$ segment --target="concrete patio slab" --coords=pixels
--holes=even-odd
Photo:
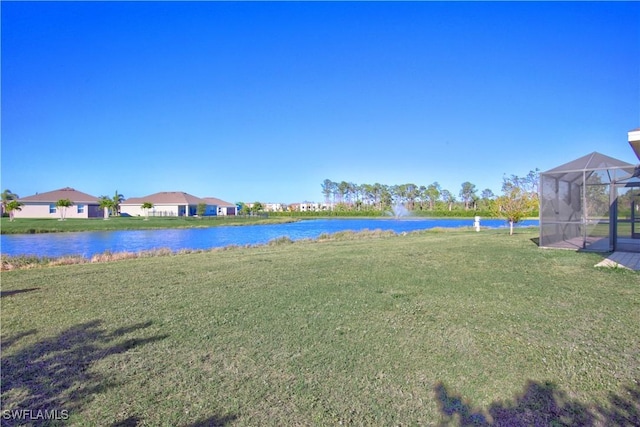
[[[603,267],[626,268],[631,270],[640,271],[640,253],[625,252],[617,251],[609,255],[607,258],[595,265],[597,267]]]

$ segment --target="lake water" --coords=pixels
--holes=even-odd
[[[182,249],[207,249],[235,245],[248,245],[263,244],[279,237],[287,236],[293,240],[298,240],[308,238],[315,239],[323,233],[332,233],[348,230],[358,231],[365,230],[389,230],[399,233],[441,227],[452,228],[473,226],[473,219],[442,219],[404,218],[402,219],[316,219],[284,224],[236,226],[223,226],[207,228],[81,232],[9,235],[0,235],[1,253],[7,255],[33,255],[51,257],[59,257],[67,255],[80,255],[87,258],[106,251],[115,252],[135,252],[163,248],[178,251]],[[506,227],[507,223],[503,220],[481,220],[481,226],[493,228]],[[521,226],[539,226],[538,220],[528,220],[516,225]]]

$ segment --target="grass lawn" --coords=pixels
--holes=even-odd
[[[236,216],[216,216],[212,217],[151,217],[147,220],[143,217],[112,217],[107,220],[101,218],[83,219],[66,219],[62,222],[58,219],[22,218],[9,222],[9,218],[3,217],[0,223],[2,234],[27,234],[57,232],[80,231],[138,230],[143,229],[188,228],[207,227],[237,225],[282,223],[295,221],[296,219],[282,217],[281,218],[246,217]]]
[[[540,249],[531,241],[538,236],[536,229],[520,229],[510,238],[505,230],[429,232],[301,242],[191,254],[2,272],[2,409],[54,409],[68,411],[70,425],[156,425],[179,426],[216,425],[491,425],[637,425],[640,421],[640,273],[593,267],[601,258],[596,254]]]

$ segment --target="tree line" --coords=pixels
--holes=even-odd
[[[437,181],[427,185],[419,185],[412,183],[389,185],[377,183],[371,184],[360,184],[344,181],[333,181],[326,178],[321,185],[325,205],[335,208],[350,210],[372,210],[387,211],[400,204],[410,211],[427,211],[463,209],[467,210],[490,210],[498,197],[490,188],[479,191],[476,185],[468,181],[463,182],[457,192],[442,187]],[[503,177],[503,194],[517,188],[537,201],[539,169],[531,170],[526,176],[521,177],[514,175]]]

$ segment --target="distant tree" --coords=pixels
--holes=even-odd
[[[59,199],[56,203],[56,207],[57,207],[60,214],[60,220],[64,221],[66,218],[66,210],[73,205],[73,203],[70,199],[66,198],[68,199]]]
[[[15,211],[21,211],[22,209],[23,203],[22,203],[15,199],[8,201],[4,207],[5,212],[9,213],[10,221],[14,221],[14,215]]]
[[[428,201],[430,210],[433,210],[435,206],[435,202],[438,200],[441,194],[441,188],[439,182],[435,182],[429,185],[428,185],[425,192],[425,196]]]
[[[7,208],[7,204],[10,202],[19,198],[19,196],[8,189],[5,189],[2,193],[1,197],[2,199],[2,204],[3,212],[8,212]]]
[[[481,194],[481,198],[484,200],[490,200],[494,198],[495,196],[495,195],[492,190],[487,188],[488,189],[483,190]]]
[[[106,196],[101,196],[99,200],[99,208],[104,210],[104,219],[108,219],[109,217],[109,211],[112,210],[113,204],[113,203],[112,199]]]
[[[451,211],[454,204],[456,200],[454,195],[448,190],[445,189],[441,191],[441,197],[443,201],[447,204],[449,212],[450,211]]]
[[[257,201],[252,204],[251,211],[257,214],[258,213],[264,210],[264,208],[261,202]]]
[[[349,183],[349,190],[351,194],[351,200],[352,204],[353,204],[359,208],[361,204],[361,198],[363,193],[362,186],[355,183]]]
[[[237,214],[240,215],[248,215],[250,211],[248,206],[243,202],[237,202],[236,204]]]
[[[148,220],[149,216],[149,210],[153,208],[153,203],[149,202],[144,202],[141,206],[141,207],[145,212],[145,220]]]
[[[415,210],[415,204],[416,200],[419,196],[419,187],[412,183],[406,183],[405,186],[405,191],[406,191],[405,195],[407,202],[407,208],[412,211]]]
[[[427,199],[425,195],[427,187],[423,185],[422,185],[418,187],[417,191],[419,203],[420,210],[424,210],[424,206],[425,202]]]
[[[490,209],[492,201],[496,197],[492,190],[487,188],[487,189],[483,190],[481,194],[480,201],[482,203],[482,207],[486,209]]]
[[[325,179],[321,185],[322,189],[322,193],[324,196],[325,200],[325,204],[329,205],[331,198],[332,195],[334,194],[336,183],[335,183],[329,179]]]
[[[200,203],[197,205],[197,209],[196,212],[199,218],[205,217],[204,216],[206,212],[206,207],[207,207],[206,203]]]
[[[524,190],[521,182],[510,178],[503,178],[502,195],[496,198],[493,204],[493,212],[498,216],[504,218],[509,222],[510,228],[510,235],[513,235],[513,226],[532,213],[535,209],[537,205],[537,198],[534,198],[531,192]]]
[[[521,189],[521,191],[528,194],[531,198],[538,199],[539,181],[539,170],[537,167],[535,170],[531,170],[526,176],[520,177],[515,175],[511,175],[510,177],[503,177],[503,180],[507,180],[509,183],[509,185],[514,185]]]
[[[393,204],[393,195],[389,186],[387,185],[380,185],[379,206],[379,210],[384,211],[390,209]]]
[[[338,203],[342,203],[346,201],[345,200],[349,191],[349,183],[345,181],[341,181],[341,182],[337,184],[338,196],[339,196]]]
[[[464,203],[465,210],[468,210],[470,203],[473,199],[477,190],[475,185],[468,181],[461,184],[461,189],[459,193],[460,198]]]

